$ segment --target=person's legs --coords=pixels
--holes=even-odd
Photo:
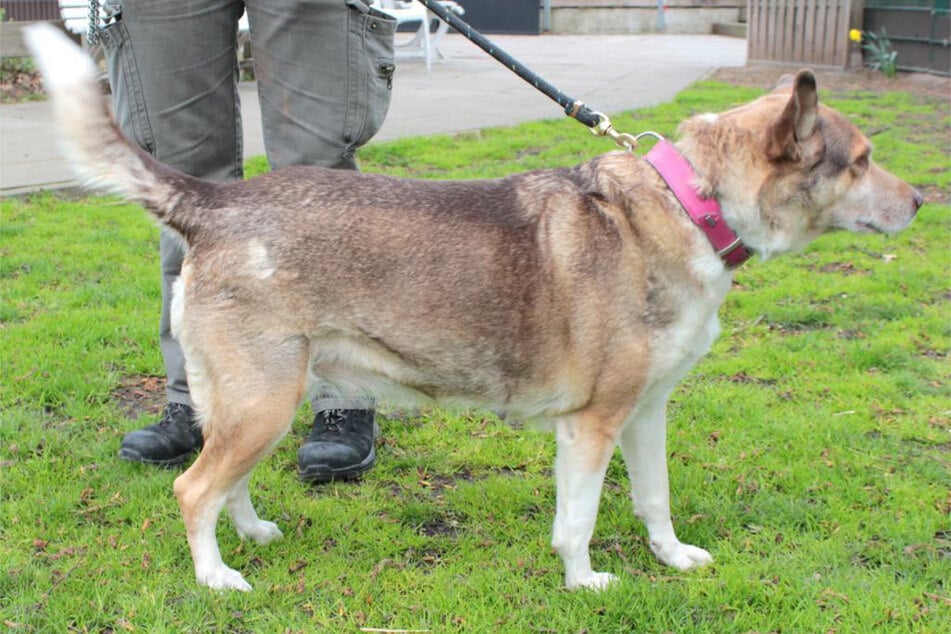
[[[158,159],[191,175],[218,181],[242,179],[241,125],[237,91],[236,29],[244,5],[236,0],[195,0],[185,3],[144,0],[123,0],[120,18],[102,31],[102,42],[107,58],[116,116],[125,134]],[[185,248],[174,234],[163,229],[160,239],[160,259],[162,279],[162,308],[160,322],[160,343],[167,374],[167,396],[169,403],[159,424],[129,433],[123,440],[120,456],[130,460],[163,464],[179,464],[201,445],[201,435],[195,427],[181,349],[170,331],[169,308],[172,284],[179,275]]]
[[[269,164],[274,168],[292,165],[313,165],[356,170],[355,152],[379,130],[389,105],[394,64],[393,41],[395,21],[358,0],[250,0],[248,6],[251,40]],[[298,454],[301,479],[308,481],[324,481],[354,478],[371,468],[375,460],[373,400],[365,399],[318,398],[314,402],[314,427]]]
[[[389,106],[394,65],[393,40],[396,21],[380,12],[371,9],[361,0],[249,0],[248,9],[254,65],[263,120],[266,151],[272,169],[293,165],[315,165],[336,168],[356,169],[355,151],[380,129]]]

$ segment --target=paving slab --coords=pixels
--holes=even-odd
[[[608,113],[656,105],[671,100],[678,92],[718,67],[745,65],[746,41],[717,35],[646,35],[587,35],[491,36],[494,42],[560,90],[593,108]],[[433,65],[428,75],[421,60],[401,61],[397,66],[391,105],[386,121],[375,140],[459,132],[564,116],[560,107],[460,35],[450,33],[439,46],[446,59]],[[72,174],[59,154],[49,104],[45,102],[0,105],[0,195],[14,195],[37,190],[74,186]],[[245,150],[247,157],[265,154],[255,82],[242,82],[240,86]]]

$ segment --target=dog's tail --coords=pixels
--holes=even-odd
[[[179,204],[214,185],[186,175],[160,163],[124,137],[113,118],[97,79],[97,69],[92,59],[60,30],[50,25],[40,23],[26,28],[24,37],[42,74],[45,89],[50,95],[65,155],[78,178],[87,186],[116,194],[144,205],[163,223],[182,234],[187,240],[195,227],[189,222],[187,206]]]

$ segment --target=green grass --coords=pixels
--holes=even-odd
[[[679,536],[712,551],[716,565],[683,575],[659,565],[648,551],[645,531],[630,513],[625,472],[618,456],[611,464],[592,550],[595,567],[619,574],[620,582],[601,594],[563,591],[561,562],[548,545],[554,506],[553,439],[529,428],[514,429],[483,413],[391,412],[384,422],[378,465],[362,483],[309,488],[296,480],[296,447],[307,430],[307,412],[302,410],[293,432],[255,472],[251,493],[263,517],[278,521],[287,538],[265,547],[239,541],[225,519],[218,527],[222,553],[256,588],[251,594],[211,592],[196,585],[171,485],[176,473],[119,462],[115,454],[122,435],[148,421],[129,419],[113,394],[124,377],[163,373],[156,340],[158,303],[157,231],[142,211],[108,198],[65,199],[50,195],[3,201],[0,226],[2,426],[0,430],[0,621],[13,632],[263,632],[358,631],[360,627],[423,629],[435,632],[936,632],[948,629],[951,562],[949,511],[949,235],[948,103],[904,94],[832,94],[829,100],[872,133],[878,160],[941,202],[925,205],[913,226],[894,238],[840,234],[823,237],[802,254],[742,267],[721,314],[725,334],[674,395],[670,412],[672,505]],[[609,147],[569,120],[556,120],[455,136],[410,139],[371,145],[361,154],[364,170],[429,178],[468,178],[578,162]],[[618,130],[672,132],[681,119],[697,111],[719,110],[757,95],[755,91],[705,81],[684,92],[672,104],[614,117]],[[248,171],[263,170],[263,160],[251,160]]]

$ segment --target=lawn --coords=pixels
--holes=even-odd
[[[154,419],[147,402],[163,370],[156,340],[159,297],[156,228],[141,210],[111,198],[42,196],[1,201],[0,244],[2,364],[0,368],[0,621],[12,632],[351,632],[376,628],[455,632],[947,632],[951,611],[951,537],[949,485],[949,274],[951,267],[949,208],[949,113],[947,100],[898,92],[829,93],[828,100],[871,134],[878,162],[929,194],[913,226],[895,237],[837,234],[823,237],[801,254],[743,266],[721,314],[725,334],[675,393],[669,410],[672,504],[680,538],[712,551],[715,565],[685,574],[663,567],[650,555],[643,527],[631,516],[624,466],[616,455],[609,470],[592,552],[595,568],[616,573],[621,580],[602,593],[564,591],[561,561],[548,545],[554,510],[553,438],[522,423],[507,424],[486,413],[386,409],[377,466],[361,483],[310,487],[296,479],[296,449],[309,424],[305,406],[291,433],[256,471],[250,487],[262,516],[279,522],[286,539],[267,546],[240,542],[227,520],[218,523],[222,555],[254,585],[253,593],[217,593],[197,586],[171,484],[177,473],[122,462],[115,456],[121,435]],[[371,145],[360,154],[364,170],[425,178],[474,178],[579,162],[609,147],[566,118],[462,135],[408,139]],[[664,106],[615,116],[618,130],[673,132],[678,121],[696,111],[719,110],[754,97],[759,91],[704,81]],[[249,173],[265,168],[259,158],[249,162]]]

